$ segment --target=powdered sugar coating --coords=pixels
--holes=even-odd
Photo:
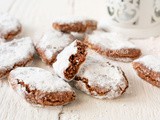
[[[52,74],[52,73],[46,70],[40,68],[34,67],[20,67],[13,70],[11,71],[9,76],[10,80],[9,80],[12,84],[14,83],[18,84],[18,81],[16,80],[19,80],[19,82],[24,82],[24,84],[29,85],[29,89],[32,90],[40,90],[44,92],[57,92],[68,91],[72,91],[72,89],[68,83],[67,83],[57,76]],[[24,87],[23,89],[23,86],[16,88],[19,89],[25,92],[26,91]]]
[[[88,39],[87,37],[88,43],[89,41],[92,45],[93,44],[100,46],[102,49],[106,50],[108,49],[113,50],[117,50],[125,48],[136,48],[136,46],[132,43],[129,41],[127,40],[129,39],[121,34],[116,33],[112,32],[95,31],[94,31],[93,34],[88,35]]]
[[[147,55],[134,61],[132,62],[136,62],[141,63],[147,67],[148,68],[156,72],[160,72],[160,56],[151,55]]]
[[[21,25],[19,21],[15,18],[11,16],[7,13],[0,13],[0,37],[2,37],[2,38],[9,33],[15,31],[16,32],[17,30],[18,32],[21,27]]]
[[[7,43],[2,43],[4,44],[0,45],[0,70],[5,70],[13,68],[13,66],[17,63],[22,61],[33,56],[34,52],[34,47],[32,41],[29,37],[25,37],[27,38],[17,39],[16,39],[12,41]]]
[[[94,97],[102,99],[107,98],[115,98],[121,95],[124,89],[125,90],[127,86],[127,81],[124,77],[122,70],[118,67],[114,66],[108,62],[103,62],[93,59],[93,57],[87,57],[86,61],[81,68],[78,74],[76,75],[82,78],[86,78],[88,81],[88,85],[91,86],[98,86],[100,88],[105,89],[110,91],[105,94],[106,95],[101,96],[97,94],[98,93],[92,91],[94,95]],[[87,89],[85,84],[81,81],[78,81],[75,85],[83,91],[87,93],[87,94],[91,94],[89,90]],[[120,87],[122,90],[121,92],[119,89]],[[79,87],[80,86],[82,87]]]
[[[76,54],[78,49],[77,48],[77,40],[75,40],[75,41],[70,44],[70,45],[63,49],[63,51],[59,53],[57,57],[57,61],[54,63],[53,64],[53,68],[56,74],[62,78],[66,80],[67,80],[64,75],[64,71],[69,67],[70,63],[69,59],[71,55],[72,55]]]
[[[45,33],[42,38],[36,41],[35,44],[36,47],[39,48],[44,51],[44,53],[48,60],[51,60],[53,56],[59,52],[60,51],[64,49],[64,47],[66,47],[68,45],[72,42],[73,42],[74,39],[71,35],[62,33],[63,32],[53,31],[49,31]]]
[[[54,19],[53,23],[66,24],[74,23],[78,22],[82,22],[84,25],[86,20],[92,20],[90,18],[83,16],[64,16],[66,17],[62,17],[60,18]],[[96,22],[95,21],[95,23],[96,23]]]

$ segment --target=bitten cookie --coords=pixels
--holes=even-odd
[[[123,35],[115,33],[109,33],[100,31],[96,31],[92,33],[94,34],[87,35],[84,41],[90,48],[96,51],[102,55],[106,56],[111,59],[119,61],[128,62],[129,62],[137,58],[141,55],[141,50],[137,48],[136,47],[133,43],[129,42]]]
[[[0,16],[0,37],[6,39],[6,40],[10,40],[12,39],[21,32],[21,25],[19,21],[15,18],[11,16],[6,13],[1,13]]]
[[[146,81],[155,86],[160,87],[160,56],[148,55],[146,56],[145,56],[134,61],[133,62],[132,64],[134,69],[137,73],[139,77]]]
[[[45,106],[51,106],[64,105],[69,103],[74,100],[75,100],[75,93],[69,85],[69,84],[64,81],[60,78],[55,75],[53,75],[50,72],[40,68],[32,67],[20,67],[13,70],[11,71],[8,78],[10,84],[13,88],[18,94],[26,99],[29,103],[34,104]]]
[[[29,63],[32,62],[34,53],[34,47],[31,39],[27,37],[28,38],[16,39],[10,42],[4,43],[1,45],[0,46],[0,78],[5,77],[10,71],[16,67],[21,66],[25,66]]]
[[[86,32],[90,32],[96,29],[97,29],[97,22],[94,20],[87,19],[83,18],[66,18],[68,19],[64,19],[56,20],[54,21],[52,26],[53,26],[54,29],[64,32],[68,33],[73,32],[83,33]]]
[[[85,62],[78,73],[73,81],[75,87],[80,90],[96,98],[103,99],[112,99],[121,96],[126,90],[128,86],[128,82],[123,71],[120,68],[113,65],[108,62],[102,62],[94,59],[88,56]]]
[[[57,55],[57,61],[54,63],[53,64],[54,72],[55,70],[56,74],[67,81],[71,81],[77,73],[81,65],[85,60],[87,53],[86,48],[87,50],[87,46],[83,43],[80,41],[76,40],[73,42],[68,46],[61,52]]]
[[[55,62],[57,54],[61,51],[67,46],[74,41],[74,39],[72,35],[67,34],[56,31],[49,31],[45,33],[42,38],[36,41],[35,44],[36,49],[38,53],[44,62],[48,64],[53,64],[51,63]]]

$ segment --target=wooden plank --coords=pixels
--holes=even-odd
[[[0,120],[55,120],[59,119],[64,120],[113,120],[121,119],[126,120],[159,120],[160,102],[160,89],[154,87],[140,79],[134,72],[130,63],[126,64],[127,63],[114,62],[122,67],[125,72],[130,84],[129,88],[125,94],[121,97],[117,99],[113,100],[101,100],[93,98],[77,90],[76,89],[77,96],[77,100],[70,104],[63,107],[40,108],[31,106],[18,96],[13,91],[8,85],[7,81],[0,81]],[[54,18],[69,15],[84,16],[88,16],[95,19],[104,18],[106,10],[105,5],[105,0],[97,1],[99,0],[31,0],[13,0],[0,0],[0,11],[7,11],[11,14],[18,18],[21,22],[23,26],[23,31],[21,36],[29,36],[33,37],[37,33],[45,32],[46,30],[51,29],[51,25]],[[160,50],[159,48],[160,44],[159,38],[155,40],[150,39],[146,40],[132,40],[138,47],[142,49],[143,54],[159,54]],[[38,57],[34,62],[33,66],[37,66],[52,71],[52,69],[41,62],[41,61]]]
[[[0,12],[8,12],[12,6],[14,4],[15,0],[0,0]]]

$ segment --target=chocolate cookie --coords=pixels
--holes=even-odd
[[[96,60],[91,57],[87,57],[85,62],[78,73],[73,81],[75,87],[80,90],[86,93],[87,94],[92,96],[96,98],[103,99],[112,99],[121,96],[126,90],[128,86],[128,82],[123,71],[122,72],[121,68],[115,66],[108,62],[104,62]]]
[[[133,62],[132,64],[134,69],[137,73],[139,77],[146,81],[155,86],[160,87],[160,56],[148,55],[146,56],[145,56],[134,61]]]
[[[16,39],[10,42],[4,43],[1,45],[0,46],[0,78],[5,77],[10,71],[16,67],[21,66],[25,66],[33,60],[34,51],[34,47],[32,42],[30,38],[26,37],[28,38]]]
[[[102,55],[106,56],[111,59],[119,61],[128,62],[129,62],[137,58],[141,55],[141,50],[137,48],[134,44],[129,41],[128,40],[128,39],[123,36],[123,35],[115,33],[109,33],[100,31],[96,31],[92,33],[94,34],[87,35],[84,41],[90,48],[96,51]]]
[[[53,62],[53,67],[57,75],[66,80],[66,81],[70,81],[74,78],[78,71],[81,65],[85,60],[87,53],[86,51],[87,47],[85,44],[80,41],[76,40],[75,41],[70,44],[70,45],[63,49],[64,50],[60,52],[57,56],[57,60],[54,64]]]
[[[9,80],[9,82],[15,91],[17,91],[18,94],[26,99],[29,103],[44,106],[53,106],[64,105],[69,103],[75,100],[75,93],[72,89],[69,84],[62,80],[62,79],[43,69],[34,67],[20,67],[13,70],[11,71],[8,78]]]
[[[68,33],[72,32],[76,32],[80,33],[89,32],[94,30],[97,29],[97,22],[94,20],[82,18],[69,18],[71,19],[66,19],[56,20],[52,23],[54,24],[52,25],[54,29],[64,32]]]
[[[74,39],[72,35],[67,34],[56,31],[49,31],[47,32],[43,35],[41,39],[35,41],[35,46],[38,53],[44,62],[48,64],[53,64],[51,63],[55,62],[57,54],[61,51],[67,46],[74,41]]]
[[[6,39],[6,40],[10,40],[12,39],[21,32],[21,25],[19,21],[15,18],[6,13],[1,13],[0,16],[0,37]]]

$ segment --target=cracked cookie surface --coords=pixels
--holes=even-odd
[[[72,35],[63,33],[62,32],[54,31],[49,31],[45,33],[39,40],[35,40],[35,46],[37,51],[41,58],[45,63],[50,64],[54,63],[56,61],[56,57],[59,52],[60,52],[67,46],[74,41],[74,39]]]
[[[0,46],[0,78],[4,77],[13,69],[20,66],[25,66],[31,62],[32,62],[34,53],[34,47],[32,41],[29,37],[25,37],[27,38],[16,39],[10,42],[4,43],[1,45]]]
[[[55,20],[52,25],[54,29],[61,31],[66,33],[75,32],[81,33],[90,32],[97,29],[97,21],[85,18],[77,17],[78,18],[74,17],[73,17],[71,18],[66,18],[58,20]]]
[[[53,68],[56,74],[62,78],[67,81],[71,81],[75,76],[78,72],[82,64],[85,60],[87,53],[86,48],[87,50],[87,46],[83,43],[80,41],[76,40],[73,42],[62,51],[58,54],[57,59],[58,60],[54,63],[53,64]]]
[[[117,33],[112,33],[100,31],[95,31],[91,34],[87,35],[84,41],[89,47],[102,55],[106,56],[108,58],[119,61],[128,62],[132,61],[137,58],[141,55],[141,50],[137,48],[134,44],[127,40],[129,39],[122,35]]]
[[[126,90],[128,86],[128,82],[123,71],[120,68],[113,65],[108,62],[102,62],[94,59],[90,57],[87,57],[85,62],[81,68],[79,72],[76,76],[73,82],[76,88],[79,89],[87,94],[100,99],[105,99],[107,98],[112,99],[121,96]]]
[[[20,33],[22,28],[20,22],[15,18],[11,16],[7,13],[0,13],[0,37],[6,39],[6,40],[10,40],[14,38],[14,37]]]
[[[75,100],[75,93],[70,86],[70,85],[57,76],[46,70],[40,68],[34,67],[20,67],[13,70],[11,71],[8,78],[9,80],[9,82],[15,91],[21,96],[26,99],[29,103],[44,106],[53,106],[64,105],[69,103]]]
[[[151,55],[147,55],[134,61],[133,62],[132,64],[134,69],[137,73],[138,76],[149,83],[155,86],[160,87],[160,56]]]

